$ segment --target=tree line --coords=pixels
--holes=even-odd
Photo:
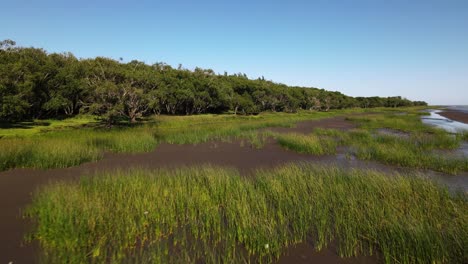
[[[47,53],[45,50],[31,47],[18,47],[14,41],[6,40],[0,42],[0,122],[15,122],[41,118],[59,118],[84,113],[95,114],[109,124],[125,119],[134,122],[143,116],[153,114],[186,115],[209,113],[255,114],[264,111],[296,112],[301,109],[319,111],[356,107],[394,107],[420,105],[428,105],[424,102],[408,100],[399,96],[389,97],[351,97],[338,92],[333,92],[315,88],[294,87],[266,80],[264,78],[250,79],[244,74],[216,74],[213,70],[197,68],[192,71],[181,67],[174,68],[164,63],[157,63],[150,65],[134,60],[128,63],[98,56],[92,59],[77,59],[72,53]]]

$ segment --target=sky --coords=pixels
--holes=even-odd
[[[209,68],[219,73],[245,73],[251,78],[264,77],[269,80],[286,84],[322,88],[354,96],[389,96],[400,95],[412,100],[424,100],[433,105],[463,104],[468,106],[468,0],[382,0],[274,1],[253,0],[221,1],[125,1],[89,0],[73,1],[43,0],[39,1],[23,0],[0,0],[0,39],[13,39],[21,46],[44,48],[50,52],[71,52],[80,59],[101,56],[129,61],[134,59],[148,63],[165,62],[176,67],[180,64],[185,68],[192,69],[196,67]]]

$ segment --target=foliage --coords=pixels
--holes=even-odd
[[[91,59],[78,59],[70,53],[58,54],[49,54],[43,49],[16,47],[14,41],[6,40],[0,43],[0,121],[15,122],[43,118],[56,118],[64,116],[72,116],[84,112],[96,114],[109,126],[124,118],[132,122],[144,116],[152,114],[189,115],[194,114],[232,112],[236,114],[254,114],[265,111],[280,112],[296,112],[300,110],[327,111],[334,109],[361,107],[365,108],[382,106],[395,107],[425,104],[420,102],[413,102],[400,97],[378,98],[353,98],[337,92],[331,92],[315,88],[291,87],[260,78],[255,80],[250,79],[244,74],[215,74],[213,70],[197,68],[192,71],[180,67],[176,69],[163,63],[150,65],[137,61],[125,63],[102,57]]]

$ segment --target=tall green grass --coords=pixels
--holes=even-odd
[[[77,144],[73,141],[57,138],[55,139],[42,140],[26,139],[10,139],[2,140],[0,144],[0,170],[5,170],[11,168],[23,167],[44,168],[42,169],[51,168],[69,167],[80,164],[84,162],[95,161],[101,157],[101,153],[95,148],[84,145]]]
[[[274,136],[280,145],[288,149],[297,151],[297,152],[315,155],[335,154],[338,145],[337,141],[332,138],[328,137],[320,137],[312,134],[310,135],[305,135],[293,133],[287,134],[278,134]]]
[[[162,170],[151,171],[141,170],[110,173],[82,178],[79,183],[58,183],[41,188],[27,214],[37,222],[37,228],[30,238],[39,241],[43,249],[46,263],[121,263],[125,262],[150,263],[228,263],[248,261],[259,262],[271,262],[279,258],[285,248],[306,241],[312,242],[317,250],[325,249],[333,240],[337,243],[339,256],[373,255],[378,253],[386,263],[463,263],[467,261],[468,233],[468,206],[466,194],[450,195],[446,189],[420,178],[399,176],[389,176],[370,171],[342,170],[335,168],[320,168],[304,165],[289,165],[278,169],[260,171],[252,178],[241,177],[237,171],[212,167],[182,168],[174,171]]]
[[[40,168],[44,169],[53,168],[61,168],[73,166],[86,162],[95,161],[101,158],[104,151],[117,152],[138,152],[149,151],[155,148],[157,141],[150,130],[142,128],[137,129],[108,130],[82,130],[60,131],[51,132],[40,136],[36,136],[20,138],[8,138],[0,140],[0,171],[12,168]]]

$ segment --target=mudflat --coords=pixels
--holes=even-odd
[[[450,110],[446,110],[448,111],[443,111],[439,113],[440,115],[453,120],[467,124],[468,124],[468,113],[460,111]]]

